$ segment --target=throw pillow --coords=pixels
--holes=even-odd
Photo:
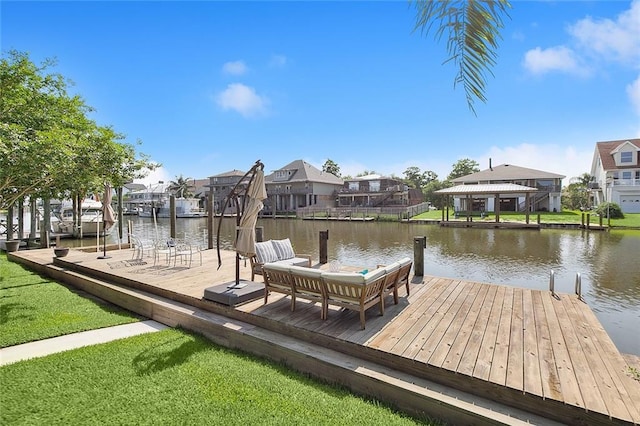
[[[290,241],[289,238],[281,240],[271,240],[272,242],[278,258],[278,260],[283,260],[295,258],[295,254]]]
[[[258,242],[255,244],[256,260],[260,263],[264,264],[265,263],[275,262],[279,260],[277,254],[271,241],[266,241],[264,242]]]

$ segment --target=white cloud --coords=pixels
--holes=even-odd
[[[246,65],[243,61],[234,61],[232,62],[227,62],[223,65],[222,70],[225,74],[236,75],[243,75],[248,71],[248,67]]]
[[[615,21],[610,19],[595,20],[590,17],[581,20],[569,28],[569,33],[574,37],[577,44],[587,52],[601,57],[607,60],[612,60],[624,63],[629,63],[633,66],[638,66],[640,59],[640,0],[636,0],[631,3],[630,9],[620,14]]]
[[[253,88],[240,83],[234,83],[228,85],[226,89],[218,94],[215,99],[216,103],[225,111],[230,110],[236,111],[245,117],[253,117],[263,115],[267,113],[267,107],[270,101],[266,97],[258,95]]]
[[[633,82],[626,86],[626,91],[631,103],[635,110],[636,114],[640,116],[640,75],[634,82]]]
[[[283,55],[272,55],[271,60],[270,58],[269,66],[273,68],[282,68],[286,66],[288,61],[287,57]]]
[[[525,53],[523,65],[525,69],[534,74],[544,74],[553,71],[561,71],[577,75],[585,75],[589,72],[579,64],[579,59],[573,50],[564,46],[551,47],[553,48],[544,49],[537,47]]]
[[[134,183],[140,183],[148,186],[151,184],[155,184],[161,181],[165,182],[165,183],[169,182],[174,179],[171,174],[163,167],[160,167],[150,172],[146,177],[138,179],[134,179]]]

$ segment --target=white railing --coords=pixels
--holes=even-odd
[[[614,179],[613,181],[613,185],[616,186],[640,186],[640,179]]]

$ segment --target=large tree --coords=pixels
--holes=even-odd
[[[143,155],[137,156],[133,146],[118,142],[125,137],[109,127],[99,126],[87,116],[92,110],[79,95],[68,95],[69,81],[59,74],[49,72],[56,62],[46,59],[39,67],[30,60],[28,54],[10,50],[0,61],[0,208],[8,208],[18,200],[28,196],[34,198],[42,197],[73,198],[83,196],[90,192],[101,192],[106,182],[117,188],[133,178],[144,176],[144,170],[152,170],[158,166]]]
[[[454,63],[458,69],[453,85],[462,84],[464,88],[468,105],[471,111],[475,114],[474,103],[476,99],[486,103],[485,92],[487,74],[493,75],[491,69],[496,63],[498,44],[500,37],[500,32],[504,27],[503,18],[509,17],[508,12],[512,5],[506,0],[453,0],[447,1],[413,0],[417,12],[414,30],[418,30],[427,35],[435,23],[435,39],[440,40],[444,35],[447,39],[447,48],[449,57],[444,61]]]
[[[477,161],[466,158],[459,160],[452,165],[452,170],[448,176],[446,180],[451,181],[457,178],[481,171],[480,170],[479,165]]]
[[[340,172],[340,168],[339,165],[332,160],[331,159],[327,159],[323,165],[322,167],[322,171],[327,173],[331,173],[337,177],[341,176]]]
[[[414,188],[419,189],[423,189],[428,183],[432,181],[437,180],[438,177],[436,173],[432,171],[426,171],[422,172],[419,168],[415,166],[411,166],[406,169],[403,173],[405,176],[405,183]]]

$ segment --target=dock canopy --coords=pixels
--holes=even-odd
[[[536,193],[539,189],[531,187],[510,183],[499,183],[495,184],[474,184],[460,185],[435,191],[436,193],[460,198],[464,202],[467,219],[469,221],[474,197],[494,197],[493,203],[496,223],[500,222],[500,201],[503,195],[520,196],[524,196],[525,200],[524,205],[524,209],[527,225],[529,222],[530,198],[530,193]],[[447,206],[446,221],[449,220]],[[443,210],[443,222],[445,219],[445,210]],[[445,203],[448,207],[449,202]]]

